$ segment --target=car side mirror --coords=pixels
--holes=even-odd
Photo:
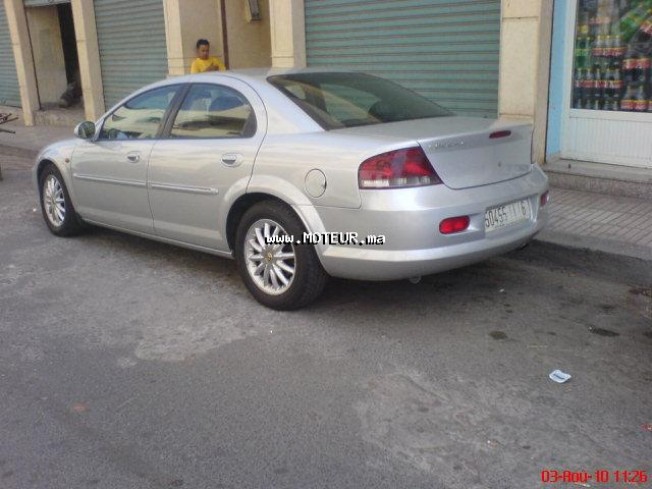
[[[95,133],[96,129],[95,124],[90,121],[85,121],[80,123],[76,126],[74,130],[74,134],[78,137],[82,139],[89,139],[93,137]]]

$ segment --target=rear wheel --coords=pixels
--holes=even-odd
[[[70,198],[63,179],[59,171],[54,165],[50,164],[44,170],[40,178],[40,202],[43,215],[46,223],[53,234],[60,236],[70,236],[80,232],[81,226]]]
[[[327,281],[327,276],[320,263],[312,246],[296,244],[296,240],[301,237],[305,229],[297,215],[287,205],[274,201],[264,201],[255,205],[245,213],[238,227],[235,253],[239,272],[250,293],[263,305],[278,310],[291,310],[303,307],[316,299],[322,291]]]

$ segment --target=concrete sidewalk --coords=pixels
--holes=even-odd
[[[652,261],[652,199],[643,199],[617,196],[581,190],[574,190],[551,186],[549,209],[551,217],[548,226],[536,238],[540,240],[574,248],[583,248]],[[6,168],[17,164],[16,155],[5,148],[9,147],[27,151],[18,153],[35,155],[38,150],[47,144],[74,136],[72,127],[43,126],[25,127],[19,122],[4,124],[0,128],[14,130],[15,134],[0,132],[0,158],[0,167]]]
[[[550,220],[546,228],[538,235],[537,239],[571,247],[602,251],[614,254],[629,256],[652,261],[652,200],[647,200],[601,194],[590,192],[551,187]],[[652,263],[650,263],[650,280],[652,284]]]

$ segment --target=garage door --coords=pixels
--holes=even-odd
[[[107,109],[133,91],[149,83],[165,78],[168,70],[163,0],[95,0],[94,4],[105,102]]]
[[[305,0],[307,62],[309,66],[333,66],[365,71],[390,78],[460,114],[487,117],[497,117],[498,96],[500,22],[500,0],[404,0],[399,2],[384,0]]]
[[[17,79],[15,61],[5,11],[4,4],[0,1],[0,105],[4,105],[16,107],[21,107],[19,87]]]
[[[24,0],[24,7],[38,7],[49,6],[57,4],[70,3],[72,0]]]

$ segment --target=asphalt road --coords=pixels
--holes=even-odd
[[[66,240],[52,236],[43,222],[30,181],[28,154],[0,148],[4,181],[0,182],[0,488],[429,488],[495,488],[582,487],[553,480],[556,473],[592,488],[649,487],[621,482],[652,479],[652,270],[649,262],[535,243],[526,249],[464,269],[424,278],[420,284],[332,281],[322,299],[309,309],[288,313],[265,310],[249,296],[230,261],[99,229]],[[557,368],[573,375],[565,385],[552,382],[547,375]]]

